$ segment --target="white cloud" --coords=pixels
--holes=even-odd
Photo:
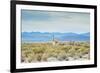
[[[46,18],[48,17],[44,18],[43,22],[41,19],[41,21],[39,20],[36,21],[32,19],[30,20],[23,20],[22,18],[22,31],[34,31],[49,32],[74,32],[78,33],[83,32],[89,32],[90,28],[90,18],[89,13],[81,13],[67,12],[49,12],[43,11],[43,13],[42,11],[43,15],[40,15],[40,17],[46,14],[49,16],[47,20]],[[33,13],[31,12],[33,15],[34,13],[33,11]]]

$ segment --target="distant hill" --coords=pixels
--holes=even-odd
[[[85,33],[81,34],[82,35],[86,36],[90,36],[90,32]]]
[[[52,33],[48,32],[22,32],[22,42],[45,42],[52,41],[53,37],[54,34],[54,38],[60,41],[89,41],[90,39],[90,33],[89,32],[80,34],[69,32],[71,33],[62,33],[56,32]]]

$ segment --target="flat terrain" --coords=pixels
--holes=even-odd
[[[52,42],[46,42],[44,43],[22,43],[21,50],[21,62],[27,63],[42,62],[58,61],[67,61],[82,60],[89,60],[90,58],[90,54],[89,56],[90,52],[90,47],[89,42],[61,42],[53,44]]]

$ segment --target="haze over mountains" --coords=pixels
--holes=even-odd
[[[70,32],[68,33],[52,32],[54,33],[48,32],[22,32],[22,42],[48,42],[53,40],[53,36],[54,38],[55,39],[59,41],[90,41],[90,32],[84,33],[79,34]]]

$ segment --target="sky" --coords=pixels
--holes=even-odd
[[[85,13],[79,12],[68,12],[62,11],[64,12],[58,11],[47,11],[31,10],[21,10],[21,20],[22,28],[22,32],[59,32],[66,33],[64,32],[68,33],[66,32],[81,33],[90,32],[90,13],[87,13],[83,12]]]

